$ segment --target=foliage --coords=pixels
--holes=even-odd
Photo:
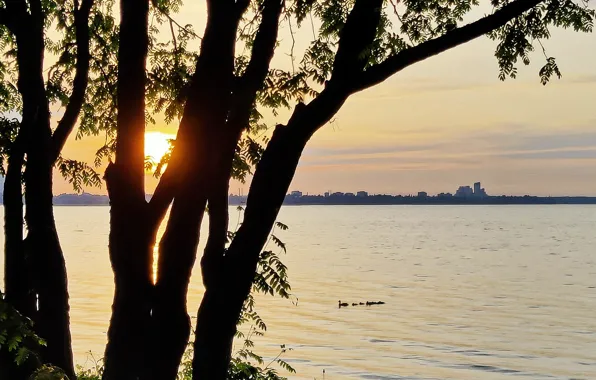
[[[535,50],[536,44],[541,50],[547,63],[539,70],[540,81],[544,86],[554,74],[560,79],[562,75],[553,56],[548,56],[542,41],[548,39],[551,35],[550,26],[566,28],[572,28],[577,32],[592,32],[596,15],[596,10],[589,8],[588,0],[581,0],[579,4],[569,1],[550,0],[542,3],[496,30],[488,34],[490,38],[499,42],[495,54],[500,68],[499,79],[504,80],[508,77],[517,78],[517,63],[520,59],[524,65],[530,65],[530,53]],[[493,6],[498,9],[509,2],[500,0],[492,0]]]
[[[5,176],[6,174],[6,168],[11,147],[15,140],[16,140],[20,123],[16,118],[8,118],[0,115],[0,175]]]
[[[36,352],[39,347],[46,344],[43,339],[36,335],[33,329],[33,324],[31,320],[22,315],[4,299],[3,295],[0,291],[0,350],[6,350],[12,355],[14,355],[14,359],[17,365],[21,365],[31,357],[36,357]]]
[[[75,191],[82,192],[84,186],[101,187],[101,175],[92,167],[81,161],[66,159],[61,156],[59,156],[56,164],[61,174],[73,187]]]
[[[284,254],[286,252],[285,245],[281,240],[274,235],[275,227],[270,234],[270,238],[260,255],[251,291],[244,303],[238,323],[238,329],[235,337],[242,342],[241,348],[237,350],[231,363],[228,375],[230,380],[241,379],[252,379],[265,380],[282,379],[274,369],[270,368],[274,363],[290,373],[295,373],[295,369],[280,357],[290,349],[281,344],[279,354],[268,365],[264,366],[265,362],[263,357],[253,351],[254,345],[253,338],[264,335],[267,330],[267,325],[256,310],[256,301],[253,294],[259,293],[289,299],[291,287],[288,279],[287,268],[281,261],[277,253],[267,249],[268,244],[272,243],[283,249]],[[239,215],[237,227],[239,226],[244,208],[239,205],[238,210]],[[287,230],[289,226],[277,221],[276,226],[283,230]],[[241,327],[248,324],[248,331],[242,332]],[[229,236],[233,238],[234,232],[229,232]]]
[[[57,367],[48,365],[43,365],[35,371],[30,377],[30,380],[69,380],[68,376],[64,372],[63,370]]]

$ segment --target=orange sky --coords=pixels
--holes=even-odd
[[[411,67],[378,86],[353,96],[332,122],[317,133],[307,147],[291,188],[313,193],[366,190],[373,193],[406,194],[424,190],[430,193],[453,191],[460,185],[481,181],[489,194],[596,195],[596,46],[596,36],[557,30],[546,44],[548,54],[556,57],[564,77],[543,87],[539,82],[538,71],[543,62],[542,52],[533,55],[534,60],[530,68],[520,67],[518,79],[500,82],[494,52],[495,42],[482,38]],[[79,142],[71,138],[65,148],[64,157],[90,160],[101,139],[87,138]],[[204,24],[204,6],[188,6],[180,16],[180,22],[194,22],[196,31],[201,31]],[[287,31],[283,30],[281,47],[277,51],[274,65],[288,67],[289,59],[284,50],[289,41]],[[161,123],[147,130],[175,134],[176,126]],[[55,193],[70,192],[68,184],[56,177]],[[307,45],[309,33],[300,32],[297,39],[298,50]],[[277,117],[268,117],[270,123],[287,121],[289,113],[283,112]],[[235,193],[242,187],[245,194],[248,187],[233,183],[230,190]],[[156,181],[149,179],[147,192],[152,191]],[[106,189],[87,189],[94,193],[104,193]]]

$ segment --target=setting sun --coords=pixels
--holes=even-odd
[[[145,135],[145,155],[150,157],[155,162],[159,162],[163,155],[168,151],[169,147],[169,140],[176,137],[173,135],[167,134],[160,132],[147,132]]]

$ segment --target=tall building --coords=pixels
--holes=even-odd
[[[358,191],[356,194],[356,196],[361,197],[367,197],[368,195],[369,194],[365,191]]]
[[[303,193],[300,191],[292,191],[290,195],[293,197],[302,197]]]
[[[474,196],[478,198],[483,198],[487,196],[485,189],[481,187],[481,183],[480,182],[476,182],[475,184],[474,182]]]

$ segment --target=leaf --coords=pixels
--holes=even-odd
[[[286,245],[278,238],[274,235],[271,235],[271,238],[274,243],[278,246],[285,252],[287,252],[286,249]]]
[[[282,230],[288,230],[289,227],[286,225],[278,221],[277,222],[276,220],[275,225]]]

